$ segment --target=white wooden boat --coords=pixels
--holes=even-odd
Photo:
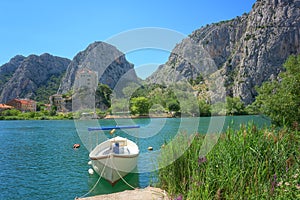
[[[118,136],[111,139],[105,141],[98,145],[90,152],[89,157],[91,160],[93,169],[101,176],[108,181],[113,185],[120,179],[122,178],[130,172],[135,168],[137,164],[137,160],[139,153],[139,149],[136,143],[123,137]]]

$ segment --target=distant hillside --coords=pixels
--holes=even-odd
[[[0,67],[0,102],[4,103],[14,98],[29,98],[35,100],[47,102],[50,95],[55,94],[59,86],[62,75],[64,74],[68,66],[71,61],[69,59],[57,57],[46,53],[39,56],[35,55],[31,55],[27,57],[21,56],[17,56],[12,59],[6,64]]]
[[[77,54],[72,61],[68,59],[54,56],[46,53],[39,56],[35,55],[31,55],[27,57],[21,56],[17,56],[13,58],[7,63],[0,67],[0,102],[4,103],[14,98],[28,98],[39,101],[47,102],[50,96],[57,93],[62,94],[70,92],[73,87],[76,74],[79,69],[86,67],[97,72],[99,83],[107,85],[112,89],[119,83],[122,87],[120,89],[130,82],[139,80],[136,74],[132,64],[127,61],[124,54],[115,47],[109,44],[102,42],[96,42],[91,44],[83,51]],[[97,107],[106,109],[109,102],[104,102],[100,98],[97,101]]]
[[[0,94],[3,89],[4,85],[11,79],[16,70],[23,61],[25,58],[24,56],[18,55],[13,58],[7,63],[1,66],[0,69]]]
[[[94,42],[88,46],[85,50],[80,52],[74,57],[67,70],[65,75],[62,80],[58,93],[64,94],[71,90],[74,84],[75,77],[77,72],[80,68],[86,67],[98,73],[98,78],[100,83],[108,85],[112,90],[120,80],[121,81],[125,78],[132,81],[136,81],[137,77],[133,65],[126,60],[125,55],[121,52],[115,47],[111,45],[104,42]]]
[[[255,86],[259,86],[265,81],[276,78],[279,73],[282,69],[282,65],[289,55],[294,54],[300,54],[300,0],[258,0],[253,6],[251,12],[227,21],[211,24],[194,31],[191,35],[175,47],[170,56],[168,61],[149,77],[147,81],[151,83],[173,83],[183,79],[196,79],[201,74],[209,74],[218,69],[224,80],[227,95],[231,96],[240,97],[243,102],[248,104],[254,101],[256,95]]]

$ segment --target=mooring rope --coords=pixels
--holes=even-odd
[[[122,181],[128,186],[133,189],[137,189],[136,188],[129,184],[121,175],[117,169],[113,161],[112,157],[109,158],[111,158],[111,162],[114,168]]]
[[[110,159],[113,166],[121,180],[128,186],[133,189],[137,189],[136,188],[129,184],[121,175],[117,169],[114,162],[112,158],[114,157],[111,155],[109,155],[109,159],[106,159],[106,162],[103,168],[100,176],[99,177],[97,181],[91,189],[85,194],[80,197],[75,197],[75,199],[73,200],[76,200],[80,198],[83,198],[90,194],[95,188],[101,179],[102,176],[106,167],[108,160]]]
[[[91,189],[85,194],[80,197],[75,197],[75,200],[80,199],[78,198],[83,198],[90,194],[95,188],[101,179],[102,176],[106,167],[107,163],[107,161],[110,159],[106,159],[106,162],[102,170],[101,174],[98,179],[97,181]]]

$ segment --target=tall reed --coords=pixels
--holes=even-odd
[[[163,149],[159,160],[160,166],[165,166],[165,162],[184,150],[184,154],[168,166],[164,167],[159,170],[159,186],[168,191],[175,200],[177,196],[181,196],[185,199],[197,200],[200,199],[300,199],[300,193],[299,163],[300,157],[300,137],[298,132],[284,128],[279,130],[267,128],[259,129],[253,124],[243,125],[237,130],[230,128],[223,134],[220,137],[217,143],[207,155],[199,157],[199,152],[204,140],[204,135],[198,134],[193,138],[189,137],[185,134],[181,134]],[[183,149],[190,141],[191,143],[188,149]]]

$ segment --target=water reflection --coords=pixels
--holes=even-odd
[[[102,178],[100,180],[94,189],[90,194],[89,196],[97,195],[102,194],[106,194],[124,191],[127,190],[132,190],[131,186],[135,188],[137,188],[140,186],[139,181],[139,174],[135,173],[128,173],[124,178],[124,179],[130,186],[127,185],[124,181],[120,179],[113,187],[109,182]],[[99,176],[96,172],[94,175],[90,175],[88,182],[89,189],[92,189],[97,182],[99,178]]]

